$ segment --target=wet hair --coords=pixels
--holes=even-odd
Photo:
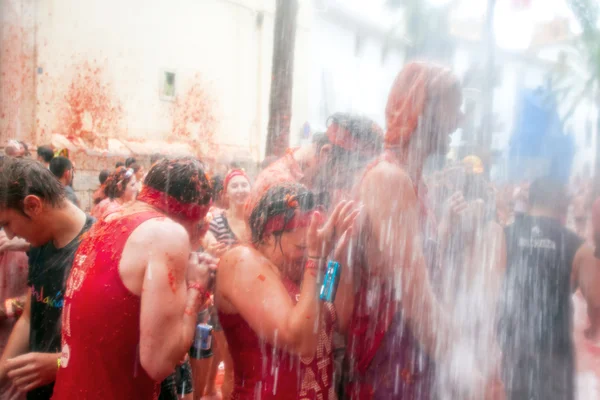
[[[530,207],[540,207],[549,209],[559,213],[565,213],[568,207],[569,201],[566,187],[561,183],[550,177],[544,177],[534,180],[531,184],[529,190],[529,199]]]
[[[24,156],[29,156],[30,154],[28,146],[24,141],[18,141],[19,144],[23,147],[24,151],[23,157]]]
[[[156,153],[155,153],[150,156],[150,161],[151,165],[155,164],[158,161],[164,158],[165,158],[162,154]]]
[[[104,184],[111,173],[109,170],[105,169],[101,171],[99,175],[99,180],[100,184]]]
[[[297,183],[289,183],[275,186],[267,190],[251,213],[249,219],[249,224],[252,236],[252,242],[255,244],[261,243],[264,238],[264,230],[266,225],[270,218],[283,214],[285,218],[286,225],[294,216],[296,210],[303,212],[314,210],[317,205],[316,200],[312,192],[302,185]],[[298,203],[298,208],[290,207],[288,203],[289,196],[294,196]],[[278,242],[284,230],[272,232]]]
[[[54,152],[50,146],[49,146],[43,145],[45,146],[40,146],[37,148],[37,152],[38,156],[42,158],[46,163],[50,163],[54,156]]]
[[[132,157],[130,157],[125,160],[125,167],[129,168],[132,165],[137,163],[136,159]]]
[[[126,164],[122,161],[119,161],[115,164],[115,168],[124,167],[125,165]]]
[[[50,162],[49,169],[55,177],[59,179],[63,177],[66,171],[72,170],[73,166],[72,162],[66,157],[59,156],[53,158]]]
[[[123,167],[119,167],[113,172],[109,175],[104,184],[105,185],[104,190],[105,195],[112,200],[113,199],[119,198],[124,194],[126,187],[131,180],[134,175],[134,170]]]
[[[0,194],[0,208],[8,208],[17,210],[23,213],[24,209],[23,201],[27,195],[34,195],[40,198],[45,202],[54,207],[59,206],[65,197],[64,188],[48,169],[38,162],[34,160],[24,159],[6,158],[0,160]]]
[[[211,178],[212,196],[214,202],[217,203],[220,201],[224,193],[224,181],[223,177],[219,175],[216,175]]]
[[[208,177],[205,172],[205,167],[203,163],[196,159],[191,157],[183,157],[185,158],[163,159],[154,164],[146,176],[143,185],[167,194],[183,204],[195,204],[206,205],[210,203],[212,196],[212,191],[211,184]]]
[[[361,151],[351,152],[332,143],[324,132],[313,135],[313,143],[316,147],[317,154],[326,145],[331,145],[331,151],[329,155],[327,164],[321,170],[314,185],[322,192],[327,188],[350,188],[353,182],[354,174],[360,171],[366,164],[383,150],[383,137],[382,132],[376,123],[370,119],[365,117],[347,113],[336,113],[328,118],[327,125],[335,124],[347,130],[356,141],[360,143]]]

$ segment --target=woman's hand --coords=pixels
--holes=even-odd
[[[315,212],[312,217],[311,223],[308,234],[307,241],[308,256],[312,258],[322,258],[330,254],[337,238],[345,233],[353,224],[360,211],[355,208],[355,202],[341,201],[335,208],[328,220],[319,228],[324,218],[320,212]]]

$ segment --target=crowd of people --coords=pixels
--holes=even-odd
[[[570,190],[548,175],[514,186],[494,186],[486,177],[486,166],[474,155],[432,172],[424,168],[430,157],[448,152],[450,136],[461,124],[462,89],[456,76],[448,69],[428,63],[408,63],[393,83],[387,102],[385,131],[368,117],[336,112],[328,119],[326,132],[314,134],[311,142],[276,159],[265,160],[257,177],[232,164],[224,176],[210,174],[218,168],[195,158],[152,155],[148,171],[132,157],[101,173],[91,210],[83,211],[73,189],[74,165],[67,152],[40,145],[34,161],[23,142],[10,141],[0,162],[0,287],[2,328],[8,333],[0,360],[0,399],[288,399],[299,400],[460,399],[469,400],[574,399],[576,364],[571,296],[577,289],[586,302],[589,322],[585,335],[594,342],[600,334],[600,199],[594,203],[589,187],[579,182]]]

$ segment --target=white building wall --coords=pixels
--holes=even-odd
[[[40,102],[38,110],[39,128],[47,135],[61,128],[56,112],[64,103],[64,95],[79,64],[89,62],[100,68],[102,77],[110,87],[115,99],[121,104],[124,117],[118,131],[100,133],[137,139],[165,139],[171,132],[173,102],[160,99],[161,76],[164,70],[176,72],[176,94],[183,95],[198,75],[212,105],[216,123],[214,136],[223,152],[249,151],[254,159],[263,157],[268,115],[274,17],[274,0],[127,0],[96,0],[83,2],[75,0],[48,0],[38,3],[37,41],[38,45],[38,66],[44,69],[38,80],[37,92]],[[301,7],[295,61],[292,132],[297,131],[307,119],[308,107],[307,74],[309,38],[306,11]],[[256,22],[259,11],[264,11],[263,27],[258,27]]]
[[[318,131],[324,128],[327,117],[336,112],[352,112],[370,117],[383,127],[385,126],[384,112],[388,94],[393,81],[403,65],[403,56],[400,50],[390,49],[386,58],[382,61],[383,40],[372,35],[363,36],[361,45],[356,47],[357,31],[341,25],[323,13],[317,12],[314,17],[311,34],[312,46],[312,59],[310,71],[310,98],[309,121],[313,129]]]

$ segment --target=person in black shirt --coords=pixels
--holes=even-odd
[[[572,337],[572,293],[580,285],[584,268],[596,263],[591,247],[584,244],[578,236],[563,226],[568,206],[566,190],[550,178],[541,178],[531,184],[529,197],[530,211],[506,228],[506,267],[498,304],[497,327],[498,340],[502,353],[502,373],[507,400],[569,400],[574,398],[574,347]]]
[[[32,160],[5,160],[0,165],[0,193],[7,194],[0,197],[0,225],[9,237],[17,236],[27,240],[31,245],[29,252],[29,293],[23,314],[15,325],[0,361],[0,384],[10,379],[19,390],[27,393],[27,400],[50,399],[59,363],[61,344],[60,326],[65,282],[82,234],[90,228],[94,221],[66,198],[64,188],[43,165]]]
[[[69,200],[74,204],[79,207],[80,205],[79,200],[76,195],[74,191],[72,186],[75,172],[74,167],[71,161],[65,157],[59,156],[53,158],[50,162],[49,169],[64,187],[65,194],[68,200]]]

